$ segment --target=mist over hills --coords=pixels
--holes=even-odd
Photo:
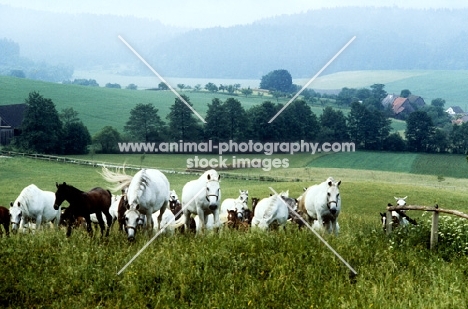
[[[260,20],[252,24],[225,28],[189,29],[174,28],[153,20],[106,15],[49,13],[8,7],[0,4],[0,38],[11,39],[20,45],[21,55],[37,61],[43,61],[54,64],[61,63],[72,65],[76,69],[95,67],[106,69],[118,67],[118,72],[126,74],[151,74],[116,36],[121,35],[163,76],[204,78],[246,78],[257,79],[274,69],[287,69],[294,78],[306,78],[312,76],[355,35],[355,40],[327,69],[325,73],[352,70],[413,70],[440,69],[449,70],[468,69],[468,55],[466,51],[468,44],[468,10],[418,10],[414,9],[355,7],[314,10],[300,14],[286,15]]]

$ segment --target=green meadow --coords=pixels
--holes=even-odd
[[[8,104],[23,103],[31,91],[36,91],[46,98],[50,98],[55,104],[58,111],[72,106],[79,113],[79,117],[88,128],[91,134],[95,134],[103,127],[108,125],[116,127],[121,132],[129,117],[131,109],[138,103],[151,103],[155,105],[164,121],[176,97],[171,91],[132,90],[57,84],[31,80],[0,76],[0,104]],[[458,105],[466,110],[465,99],[468,95],[468,90],[465,86],[468,75],[468,71],[348,71],[321,76],[315,80],[311,87],[318,90],[339,90],[344,87],[353,88],[369,87],[373,84],[380,83],[385,84],[385,90],[389,93],[399,94],[402,89],[408,89],[414,94],[422,96],[428,105],[434,98],[442,98],[446,100],[446,106]],[[185,90],[180,93],[186,94],[197,111],[204,117],[207,109],[207,104],[211,103],[213,98],[227,99],[229,96],[225,93],[192,92],[191,90]],[[273,97],[265,95],[261,97],[254,94],[247,97],[240,95],[236,97],[246,109],[267,100],[276,101]],[[393,129],[402,133],[405,128],[404,122],[398,121],[393,121]],[[320,115],[324,107],[319,104],[315,104],[310,107],[315,114]],[[295,83],[302,84],[307,83],[307,79],[298,79]],[[282,98],[278,102],[285,104],[289,100]]]
[[[466,308],[468,269],[468,227],[465,222],[441,216],[439,244],[436,250],[429,250],[430,214],[425,215],[409,210],[408,215],[418,221],[418,226],[396,230],[389,237],[383,233],[379,218],[388,203],[394,202],[393,196],[408,196],[408,205],[437,205],[443,208],[468,212],[466,187],[468,179],[447,166],[459,163],[459,169],[465,169],[464,156],[455,156],[366,153],[357,152],[352,154],[314,155],[305,154],[282,156],[290,161],[290,167],[266,172],[256,169],[221,171],[221,187],[223,198],[237,196],[239,189],[249,189],[249,197],[267,197],[271,187],[278,191],[289,191],[290,196],[300,196],[303,187],[318,183],[330,176],[341,180],[342,209],[339,220],[341,230],[339,236],[323,235],[326,241],[359,273],[356,277],[350,276],[350,270],[308,230],[288,224],[284,230],[273,230],[265,232],[222,229],[219,233],[209,232],[202,235],[176,233],[158,237],[121,274],[117,274],[149,240],[148,236],[137,234],[137,240],[130,245],[123,234],[114,227],[109,238],[89,237],[83,229],[75,229],[70,238],[66,238],[64,229],[50,229],[0,238],[0,250],[2,281],[0,288],[0,305],[4,308],[208,308]],[[55,182],[66,182],[84,190],[97,186],[107,186],[99,174],[100,167],[14,157],[0,159],[0,205],[15,199],[23,187],[33,182],[44,190],[55,191]],[[79,158],[118,164],[126,163],[163,169],[184,170],[188,155],[129,155],[86,155]],[[183,185],[198,175],[166,173],[171,185],[180,195]],[[430,171],[447,160],[443,181]],[[275,182],[249,179],[254,175],[278,177]],[[229,178],[228,174],[238,175],[237,179]],[[380,164],[373,163],[382,155]]]

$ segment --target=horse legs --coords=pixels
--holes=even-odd
[[[96,211],[96,217],[98,221],[98,223],[100,227],[101,233],[101,237],[105,236],[104,235],[104,230],[106,229],[103,218],[103,212],[99,211]],[[108,236],[108,235],[109,234],[105,235]],[[107,221],[107,218],[106,219]]]
[[[106,237],[110,236],[109,235],[110,230],[113,225],[114,221],[115,221],[113,217],[110,215],[109,211],[105,211],[107,212],[103,212],[106,218],[107,226],[106,233]]]
[[[94,235],[93,234],[92,223],[90,218],[90,214],[88,213],[87,212],[84,216],[84,217],[86,221],[87,227],[87,231],[90,236]],[[98,217],[98,222],[99,220],[99,216],[95,216]],[[101,219],[102,221],[102,216]]]
[[[38,214],[40,215],[37,215],[36,220],[36,229],[38,232],[41,228],[42,220],[42,215]]]

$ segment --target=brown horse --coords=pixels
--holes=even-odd
[[[54,208],[57,210],[66,199],[70,205],[64,213],[65,219],[68,223],[67,232],[67,237],[71,236],[72,226],[78,217],[82,217],[86,219],[88,233],[92,236],[92,228],[90,214],[95,213],[101,229],[101,235],[103,235],[105,227],[102,214],[106,216],[107,224],[106,236],[109,236],[109,231],[112,221],[112,217],[109,212],[112,198],[111,192],[98,187],[93,189],[88,192],[84,192],[64,182],[63,184],[56,183],[57,190],[55,193],[56,198]]]
[[[3,225],[4,228],[6,233],[6,236],[9,236],[10,215],[9,210],[9,209],[3,206],[0,206],[0,224]],[[4,235],[3,234],[3,233],[0,226],[0,236]]]
[[[230,228],[232,228],[237,229],[239,224],[240,219],[239,221],[237,210],[228,210],[227,220],[226,225]]]

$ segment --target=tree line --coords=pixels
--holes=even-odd
[[[354,142],[357,150],[463,153],[468,152],[468,123],[457,125],[437,125],[435,114],[443,112],[443,100],[437,98],[427,108],[411,113],[406,121],[407,126],[403,135],[392,131],[391,121],[385,109],[376,103],[384,95],[382,85],[375,85],[367,92],[369,96],[361,100],[352,100],[349,104],[349,112],[346,116],[342,110],[327,105],[319,116],[312,112],[309,102],[305,98],[296,99],[271,123],[267,122],[283,108],[284,104],[267,101],[246,110],[236,98],[230,97],[223,101],[215,97],[208,105],[204,125],[185,104],[192,105],[188,96],[182,95],[183,100],[176,98],[165,119],[161,118],[158,109],[152,104],[139,103],[132,109],[122,132],[111,126],[104,127],[92,137],[86,127],[79,118],[77,112],[70,108],[57,112],[51,99],[44,98],[38,92],[31,92],[27,100],[28,108],[23,122],[21,135],[15,138],[12,146],[25,151],[54,154],[84,154],[90,151],[109,153],[118,152],[118,142],[177,142],[181,140],[191,142],[211,140],[215,143],[232,140],[238,142],[251,140],[259,142],[293,142],[303,140],[317,142]],[[343,91],[348,93],[349,89]]]

